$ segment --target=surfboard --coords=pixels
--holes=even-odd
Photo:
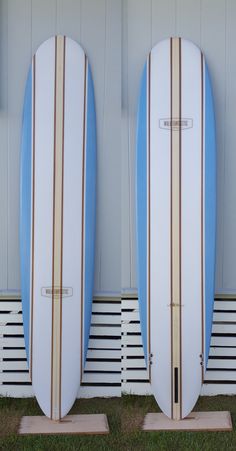
[[[45,415],[54,420],[59,420],[66,415],[76,399],[82,375],[88,343],[93,291],[94,268],[96,187],[96,130],[95,107],[92,77],[88,59],[83,50],[76,42],[64,36],[55,36],[44,42],[38,49],[33,58],[26,84],[23,114],[21,153],[21,172],[20,239],[21,261],[21,283],[25,345],[33,389],[39,404]]]
[[[216,211],[216,155],[214,114],[211,84],[205,59],[199,48],[189,41],[174,37],[160,42],[151,51],[147,59],[142,76],[138,111],[136,168],[138,292],[143,345],[153,393],[162,411],[170,418],[179,419],[186,417],[193,407],[200,393],[207,364],[210,344],[214,296]]]

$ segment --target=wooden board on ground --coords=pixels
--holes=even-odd
[[[46,417],[42,416],[26,416],[22,417],[19,429],[19,434],[23,435],[32,434],[101,434],[109,434],[109,427],[106,415],[102,414],[82,414],[80,415],[70,415],[66,416],[63,420],[59,421],[53,421]]]
[[[145,431],[178,430],[197,431],[232,431],[232,424],[230,412],[226,411],[215,411],[211,412],[191,412],[185,419],[181,420],[172,420],[162,413],[148,413],[145,417],[142,429]]]

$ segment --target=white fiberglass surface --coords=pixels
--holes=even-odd
[[[84,78],[85,56],[83,50],[73,41],[67,38],[66,43],[65,96],[65,119],[64,142],[64,203],[63,226],[63,286],[71,288],[72,296],[63,298],[62,321],[62,416],[63,410],[68,411],[77,396],[80,381],[81,345],[81,304],[83,300],[81,297],[81,283],[83,277],[81,263],[81,253],[83,248],[82,237],[82,209],[83,153],[84,89]]]
[[[153,392],[161,408],[168,416],[171,412],[171,334],[170,311],[170,186],[170,129],[160,128],[160,120],[165,119],[170,120],[170,41],[166,40],[157,45],[151,52],[150,120],[150,313],[151,353],[153,354],[151,370],[151,381]]]
[[[181,139],[182,146],[181,169],[181,273],[182,317],[182,390],[182,415],[186,416],[192,409],[199,395],[201,388],[201,370],[202,320],[201,314],[202,308],[202,282],[201,278],[202,256],[202,233],[201,222],[202,170],[201,163],[202,159],[201,136],[201,52],[197,47],[188,41],[182,40],[182,56],[181,60],[182,86],[182,118],[190,118],[192,122],[192,127],[188,129],[183,129]]]
[[[36,71],[35,76],[35,193],[34,248],[34,273],[33,314],[33,340],[32,369],[33,387],[39,403],[45,414],[50,415],[51,369],[51,337],[52,305],[51,298],[42,296],[42,288],[52,286],[52,246],[53,214],[53,163],[54,129],[54,89],[55,67],[55,39],[53,38],[44,43],[36,53],[35,62]]]

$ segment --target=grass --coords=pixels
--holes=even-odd
[[[67,435],[61,436],[54,435],[50,436],[39,435],[31,436],[19,436],[17,432],[20,420],[23,415],[42,415],[35,399],[24,399],[0,398],[0,450],[5,451],[9,450],[16,451],[59,451],[63,450],[100,451],[104,450],[127,451],[159,451],[163,450],[174,451],[213,451],[236,450],[236,412],[236,396],[201,397],[194,409],[201,411],[222,410],[229,410],[231,413],[234,430],[230,432],[142,432],[140,428],[144,417],[147,412],[160,411],[153,397],[149,396],[145,397],[126,395],[121,398],[96,398],[87,400],[83,399],[77,401],[70,413],[106,413],[108,418],[110,434],[101,436],[96,435],[86,436]]]

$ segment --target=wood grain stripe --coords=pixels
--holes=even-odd
[[[55,213],[55,173],[56,169],[55,165],[56,159],[56,147],[55,145],[56,141],[55,137],[56,131],[56,94],[57,72],[57,37],[55,37],[55,56],[54,79],[54,144],[53,167],[53,219],[52,242],[52,315],[51,338],[51,418],[53,418],[53,375],[54,371],[53,366],[53,362],[54,340],[54,317],[53,298],[54,300],[53,294],[53,290],[54,268],[54,257],[55,237],[54,233]]]
[[[54,139],[54,172],[53,195],[53,251],[52,274],[52,345],[51,352],[52,356],[51,389],[51,418],[55,420],[60,419],[61,413],[61,340],[62,310],[62,254],[63,214],[63,168],[64,146],[64,86],[65,64],[65,38],[58,35],[55,39],[55,94]]]
[[[172,146],[171,155],[171,164],[172,168],[171,179],[171,200],[172,244],[171,248],[172,272],[172,297],[171,301],[172,319],[172,396],[173,404],[172,415],[173,419],[181,419],[181,126],[173,128],[173,125],[171,128],[171,142]],[[179,38],[172,38],[172,73],[171,77],[172,81],[172,96],[171,115],[172,119],[181,120],[181,63],[180,59],[181,53],[181,42]]]
[[[66,48],[66,38],[64,35],[63,42],[63,47],[64,51],[63,58],[63,106],[62,129],[62,175],[61,198],[61,263],[60,286],[60,364],[59,362],[60,370],[59,369],[60,377],[59,394],[60,398],[59,401],[60,411],[60,418],[61,416],[61,399],[62,391],[61,393],[62,365],[62,330],[63,306],[62,298],[63,278],[63,254],[64,220],[64,142],[65,120],[65,70]]]
[[[57,39],[55,36],[55,56],[54,79],[54,144],[53,167],[53,220],[52,243],[52,315],[51,338],[51,418],[53,418],[53,382],[54,384],[53,377],[54,370],[53,363],[54,340],[54,312],[53,303],[54,301],[53,292],[54,266],[54,257],[55,237],[54,233],[55,213],[55,175],[56,169],[55,165],[56,161],[56,147],[55,145],[56,141],[55,137],[56,131],[56,94],[57,72]]]

